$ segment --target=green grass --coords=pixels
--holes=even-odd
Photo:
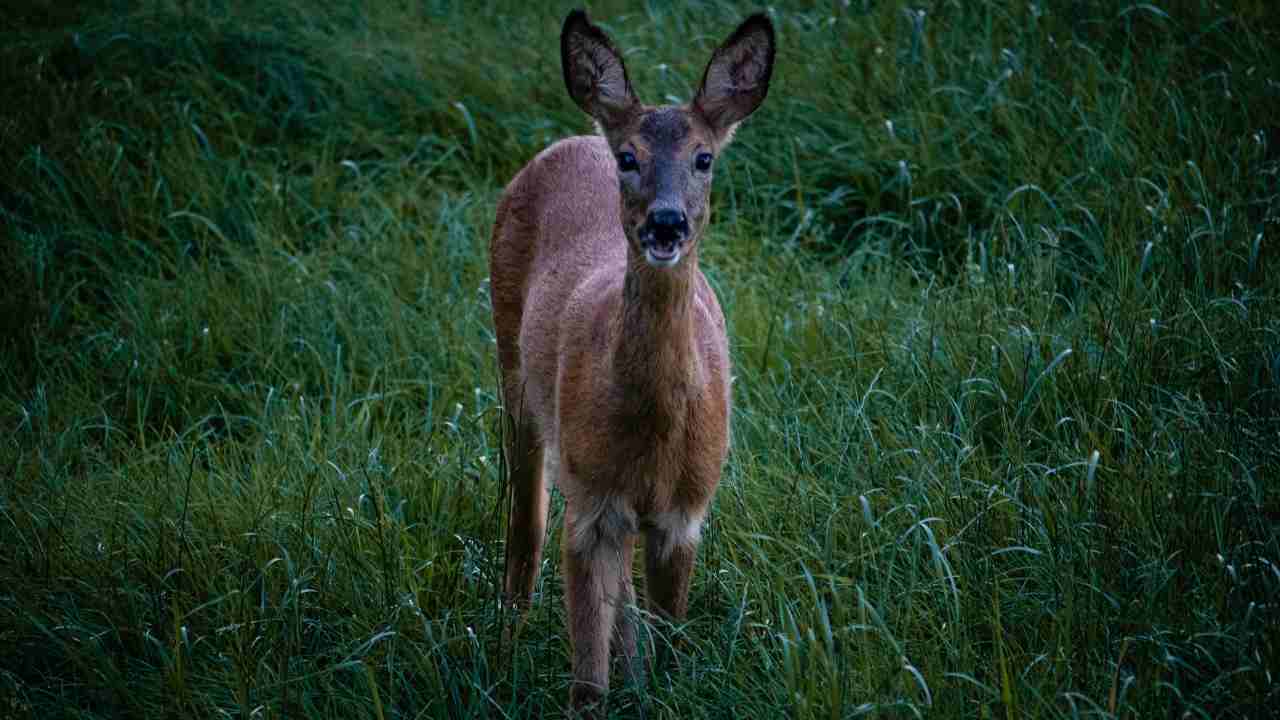
[[[1280,230],[1280,17],[1267,1],[904,3],[857,1],[773,5],[781,45],[771,96],[718,168],[715,216],[703,262],[729,317],[736,376],[733,451],[705,533],[687,624],[646,634],[647,654],[662,655],[644,691],[618,686],[609,706],[618,717],[1192,717],[1262,717],[1280,701],[1280,293],[1275,246]],[[563,712],[570,676],[554,531],[536,605],[514,647],[501,645],[502,462],[485,250],[497,196],[508,177],[550,140],[589,129],[561,86],[556,34],[565,10],[512,2],[303,3],[234,0],[43,2],[10,13],[0,44],[0,469],[0,717],[538,717]],[[606,3],[591,7],[623,49],[642,98],[687,98],[712,48],[747,11],[731,4]]]

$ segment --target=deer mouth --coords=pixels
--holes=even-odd
[[[647,263],[651,266],[662,268],[671,267],[678,263],[682,256],[685,237],[684,234],[655,232],[647,229],[640,232],[641,248]]]

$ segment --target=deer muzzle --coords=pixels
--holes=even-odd
[[[680,261],[689,232],[688,216],[682,211],[673,209],[659,209],[650,211],[640,229],[639,236],[643,253],[648,264],[655,267],[671,267]]]

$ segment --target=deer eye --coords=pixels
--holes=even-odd
[[[710,153],[702,152],[697,154],[695,161],[695,168],[699,171],[706,172],[711,168],[713,157]]]
[[[616,158],[618,163],[619,170],[622,172],[630,172],[638,170],[638,163],[634,154],[628,151],[624,151],[617,154]]]

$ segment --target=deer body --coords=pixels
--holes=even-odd
[[[563,494],[594,507],[607,500],[632,521],[672,512],[700,516],[715,487],[728,442],[729,368],[724,319],[717,300],[698,267],[690,261],[674,272],[640,265],[629,270],[627,245],[615,216],[582,210],[620,206],[614,162],[603,137],[576,137],[561,141],[542,153],[507,187],[495,240],[491,280],[500,345],[516,339],[517,368],[505,390],[532,423],[539,446],[559,450],[544,459]],[[523,267],[503,264],[508,249],[528,264]],[[530,247],[512,247],[531,239]]]
[[[748,20],[713,57],[697,99],[689,107],[645,107],[634,98],[619,55],[604,34],[577,11],[567,18],[562,36],[562,57],[569,94],[601,125],[605,135],[564,139],[541,152],[509,183],[500,202],[491,244],[491,293],[506,411],[514,431],[509,448],[512,509],[508,533],[507,595],[518,607],[528,604],[540,564],[550,482],[565,495],[564,571],[574,669],[573,702],[577,708],[592,704],[607,691],[611,638],[625,660],[635,659],[635,629],[624,607],[634,602],[632,566],[635,538],[644,533],[648,600],[654,610],[676,620],[683,617],[701,524],[717,485],[729,445],[730,369],[724,315],[697,263],[699,241],[706,223],[711,159],[729,142],[734,126],[763,100],[773,56],[773,29],[761,15]]]

